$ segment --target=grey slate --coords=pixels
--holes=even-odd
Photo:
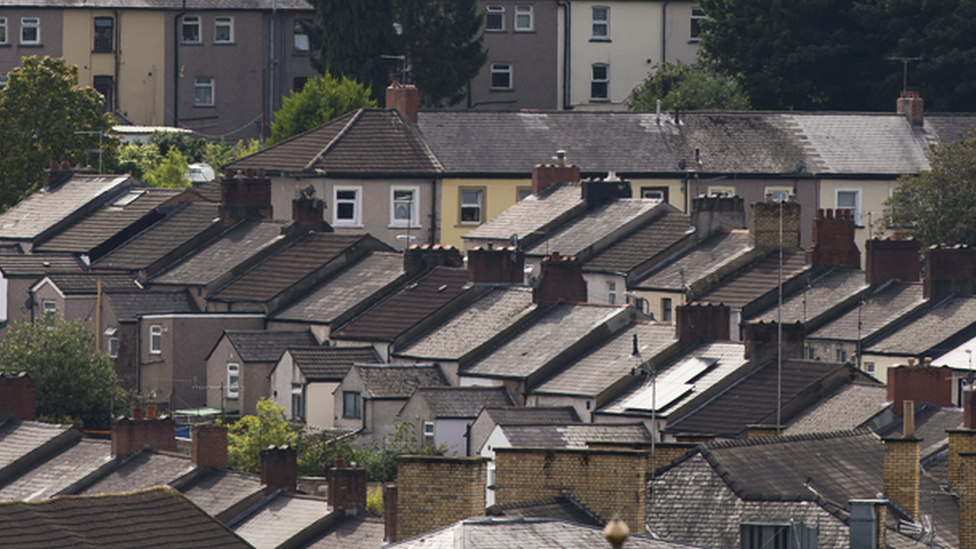
[[[653,210],[665,208],[660,201],[637,199],[618,199],[589,211],[558,228],[546,238],[525,250],[526,255],[543,256],[553,252],[558,252],[564,256],[574,256],[590,250],[602,240],[619,230],[622,226],[645,219]]]
[[[341,381],[354,364],[379,364],[381,361],[374,347],[352,347],[316,346],[314,347],[290,347],[286,350],[291,355],[293,362],[300,370],[307,381]]]
[[[845,300],[867,290],[869,286],[865,279],[865,272],[859,269],[836,268],[814,280],[803,289],[784,298],[781,313],[773,305],[747,319],[751,321],[776,319],[780,313],[784,323],[798,321],[805,323],[818,317]]]
[[[619,272],[631,275],[633,270],[657,256],[696,230],[690,223],[690,217],[677,211],[667,211],[647,224],[615,242],[584,264],[584,271]]]
[[[201,509],[213,517],[228,510],[235,504],[258,492],[263,492],[264,486],[259,475],[223,469],[208,471],[190,485],[180,487],[181,493]]]
[[[667,263],[652,271],[646,276],[634,282],[633,287],[640,289],[652,289],[684,291],[686,287],[703,278],[731,260],[744,254],[750,250],[747,231],[734,231],[730,232],[717,232],[702,241],[675,260]]]
[[[852,384],[846,384],[836,390],[788,421],[783,432],[787,435],[830,432],[859,429],[890,406],[887,396],[887,389],[882,383],[856,382]]]
[[[947,430],[964,428],[963,410],[959,408],[941,408],[930,403],[922,402],[915,405],[915,436],[922,440],[920,451],[920,459],[924,462],[938,452],[945,449],[948,443],[948,437]],[[900,436],[903,429],[904,415],[899,415],[893,421],[877,430],[877,434],[883,438]]]
[[[365,387],[364,396],[371,398],[408,398],[419,386],[447,386],[448,382],[437,365],[400,365],[396,364],[376,365],[362,365],[358,364],[353,367],[361,378]]]
[[[82,491],[80,495],[95,495],[143,490],[155,486],[168,484],[191,472],[196,466],[186,457],[182,457],[150,450],[143,450],[122,463],[115,471],[103,477],[97,482]]]
[[[47,460],[34,464],[30,470],[20,475],[0,489],[0,501],[36,501],[53,497],[95,472],[111,457],[111,446],[109,442],[83,438],[63,449]]]
[[[233,531],[257,549],[274,549],[287,542],[333,512],[332,507],[324,500],[301,495],[282,492],[266,503],[253,513],[231,527]]]
[[[772,251],[764,258],[743,271],[723,281],[703,295],[695,299],[696,302],[705,303],[724,304],[734,308],[744,307],[760,297],[776,289],[779,284],[779,251]],[[782,278],[785,282],[809,269],[805,262],[804,254],[800,252],[785,252],[783,255]]]
[[[20,459],[26,456],[37,448],[65,434],[73,428],[69,425],[53,424],[30,421],[23,421],[12,416],[0,417],[0,471]]]
[[[417,390],[435,417],[445,419],[475,419],[484,406],[511,406],[515,404],[507,389],[502,387],[421,387]]]
[[[106,292],[105,296],[120,322],[133,321],[142,315],[198,312],[198,308],[187,290],[175,291],[144,291],[126,292],[116,291]]]
[[[582,525],[597,526],[604,526],[604,521],[595,515],[586,510],[582,505],[567,494],[540,499],[497,504],[492,505],[485,511],[488,516],[536,518],[560,520]]]
[[[488,221],[473,229],[463,236],[466,242],[474,243],[479,239],[508,240],[511,235],[517,235],[520,240],[524,240],[528,237],[545,237],[545,231],[555,229],[550,226],[565,218],[582,212],[586,206],[582,196],[582,187],[578,184],[561,183],[551,186],[538,195],[531,195],[520,201]]]
[[[96,295],[100,280],[102,292],[142,290],[142,286],[131,276],[127,274],[123,274],[100,272],[85,272],[81,273],[57,273],[47,276],[64,295]]]
[[[649,443],[652,437],[643,423],[631,424],[579,424],[557,425],[503,425],[499,426],[512,448],[586,448],[588,443],[592,442],[628,444],[633,443]]]
[[[241,359],[246,362],[274,362],[280,359],[284,351],[290,347],[299,346],[315,345],[318,343],[311,331],[272,331],[262,330],[260,331],[224,331],[225,335],[237,351]]]
[[[483,413],[489,416],[496,425],[526,425],[559,424],[579,423],[580,419],[572,406],[562,407],[512,407],[485,407]]]
[[[383,519],[361,510],[357,515],[342,518],[325,533],[308,543],[301,546],[302,549],[333,549],[337,548],[378,549],[386,545],[385,539],[385,524]]]
[[[896,331],[871,344],[865,352],[870,353],[908,355],[918,355],[926,352],[976,324],[976,297],[954,297],[934,306]]]
[[[808,339],[829,339],[847,341],[856,341],[858,337],[867,338],[922,304],[923,300],[921,284],[891,284],[868,296],[860,307],[860,313],[856,307],[808,335]]]
[[[67,254],[0,254],[0,269],[6,278],[17,277],[41,277],[52,273],[65,272],[82,272],[83,268],[79,262],[73,255]]]

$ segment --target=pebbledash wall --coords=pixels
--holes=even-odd
[[[495,502],[499,504],[558,496],[568,494],[601,519],[609,520],[616,514],[628,524],[632,532],[643,532],[645,522],[646,486],[649,452],[627,450],[496,448]]]

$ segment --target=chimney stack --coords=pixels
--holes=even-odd
[[[414,276],[434,267],[441,266],[458,268],[463,266],[463,257],[459,250],[452,245],[443,246],[439,244],[431,245],[427,244],[419,245],[413,244],[404,253],[404,270],[410,276]]]
[[[221,200],[224,210],[224,224],[229,225],[244,219],[271,219],[273,215],[271,197],[271,180],[266,177],[263,169],[258,169],[255,176],[255,169],[247,168],[243,176],[239,172],[235,174],[230,169],[221,180]]]
[[[142,419],[142,409],[137,407],[133,409],[132,418],[120,418],[113,423],[111,437],[111,452],[120,461],[125,459],[136,453],[145,447],[160,451],[176,451],[175,421],[167,417]]]
[[[917,91],[903,91],[896,103],[896,112],[899,114],[904,114],[913,125],[922,125],[924,122],[924,102]]]
[[[261,462],[261,481],[265,486],[265,493],[269,494],[279,489],[294,493],[297,489],[297,454],[295,449],[286,445],[281,447],[271,446],[260,452]]]
[[[327,226],[324,220],[325,201],[315,197],[315,187],[310,183],[306,188],[301,191],[300,196],[292,200],[292,220],[299,224],[309,226],[317,231],[325,231]]]
[[[74,172],[71,168],[70,163],[66,160],[59,163],[53,160],[49,163],[49,168],[44,171],[44,189],[48,191],[54,190],[60,186],[69,179]]]
[[[886,549],[886,528],[887,500],[881,499],[864,499],[862,500],[850,500],[851,509],[850,522],[850,549]]]
[[[227,430],[225,426],[212,424],[199,424],[192,427],[192,461],[200,469],[206,468],[227,469],[228,451]]]
[[[398,79],[394,78],[391,84],[386,90],[386,108],[391,109],[396,108],[401,114],[405,120],[414,124],[418,122],[419,104],[419,90],[413,85],[404,85],[400,83]]]
[[[681,347],[684,348],[700,341],[729,341],[731,328],[731,312],[729,307],[723,304],[695,303],[675,307],[675,320],[678,339]]]
[[[884,455],[883,478],[884,492],[889,499],[898,505],[917,521],[919,517],[920,448],[921,440],[914,437],[914,403],[910,400],[903,403],[904,410],[912,410],[912,419],[907,418],[903,425],[905,429],[901,437],[889,437],[884,439]]]
[[[976,250],[965,245],[958,245],[951,247],[934,245],[925,250],[925,264],[926,274],[923,284],[923,296],[936,302],[952,294],[967,296],[974,296],[974,263],[976,263]]]
[[[800,204],[791,198],[790,201],[776,202],[769,195],[766,201],[752,204],[750,209],[749,230],[749,243],[755,247],[770,250],[779,248],[780,244],[781,226],[783,249],[800,249]]]
[[[342,468],[336,467],[328,470],[328,497],[329,503],[334,509],[346,511],[346,514],[356,514],[359,509],[365,509],[367,501],[367,473],[365,469],[359,468]]]
[[[812,224],[812,246],[806,251],[806,262],[811,265],[860,267],[860,253],[854,241],[855,233],[855,225],[851,209],[839,209],[835,211],[830,209],[817,209],[816,217]]]
[[[8,375],[0,374],[0,416],[7,414],[12,414],[26,421],[34,421],[36,417],[36,381],[25,373]]]
[[[959,549],[976,549],[976,452],[964,452],[959,455],[961,466],[961,483],[956,490],[959,495]]]
[[[866,259],[865,263],[866,281],[873,290],[893,279],[903,282],[918,282],[920,278],[920,243],[913,239],[900,239],[900,235],[896,234],[899,238],[889,239],[871,239],[866,242]]]
[[[779,347],[778,342],[779,330],[776,321],[760,321],[743,324],[743,337],[745,349],[744,358],[759,363],[776,356]],[[782,347],[784,359],[803,359],[805,336],[805,328],[801,322],[797,321],[792,323],[783,323],[782,328]]]
[[[697,226],[697,239],[703,239],[718,230],[731,230],[747,228],[744,207],[744,200],[737,196],[701,196],[692,199],[692,225]]]
[[[960,454],[970,452],[976,452],[976,413],[976,393],[972,390],[965,390],[962,395],[962,405],[964,412],[963,428],[947,430],[948,437],[947,474],[947,479],[951,487],[958,492],[964,481]]]
[[[541,306],[545,306],[560,300],[570,303],[587,303],[587,285],[582,273],[582,262],[575,257],[566,258],[560,256],[558,252],[553,252],[551,256],[543,258],[541,265],[539,278],[536,286],[533,290],[533,302]]]
[[[524,280],[524,267],[525,263],[524,252],[513,247],[495,247],[490,243],[485,247],[476,247],[468,252],[467,257],[468,278],[470,282],[478,284],[522,284]]]
[[[393,543],[396,541],[397,513],[398,502],[397,501],[397,485],[394,483],[384,485],[384,542]]]
[[[901,403],[906,400],[912,400],[918,402],[925,402],[942,407],[953,407],[952,396],[952,376],[951,369],[940,367],[928,367],[920,365],[918,366],[901,366],[889,369],[887,375],[888,384],[887,389],[887,397],[894,402],[893,414],[898,415],[902,413]]]
[[[554,184],[559,182],[568,183],[579,183],[581,179],[580,167],[573,165],[566,165],[565,160],[565,151],[561,150],[557,152],[557,164],[538,164],[533,168],[532,177],[532,195],[538,195]]]

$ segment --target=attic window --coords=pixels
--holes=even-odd
[[[120,197],[110,204],[111,207],[117,207],[121,208],[128,205],[137,199],[141,196],[147,191],[143,190],[130,190],[128,193]]]

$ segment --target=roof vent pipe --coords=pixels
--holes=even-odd
[[[557,167],[562,168],[566,166],[565,158],[566,154],[566,150],[557,150],[556,154],[557,156]]]

